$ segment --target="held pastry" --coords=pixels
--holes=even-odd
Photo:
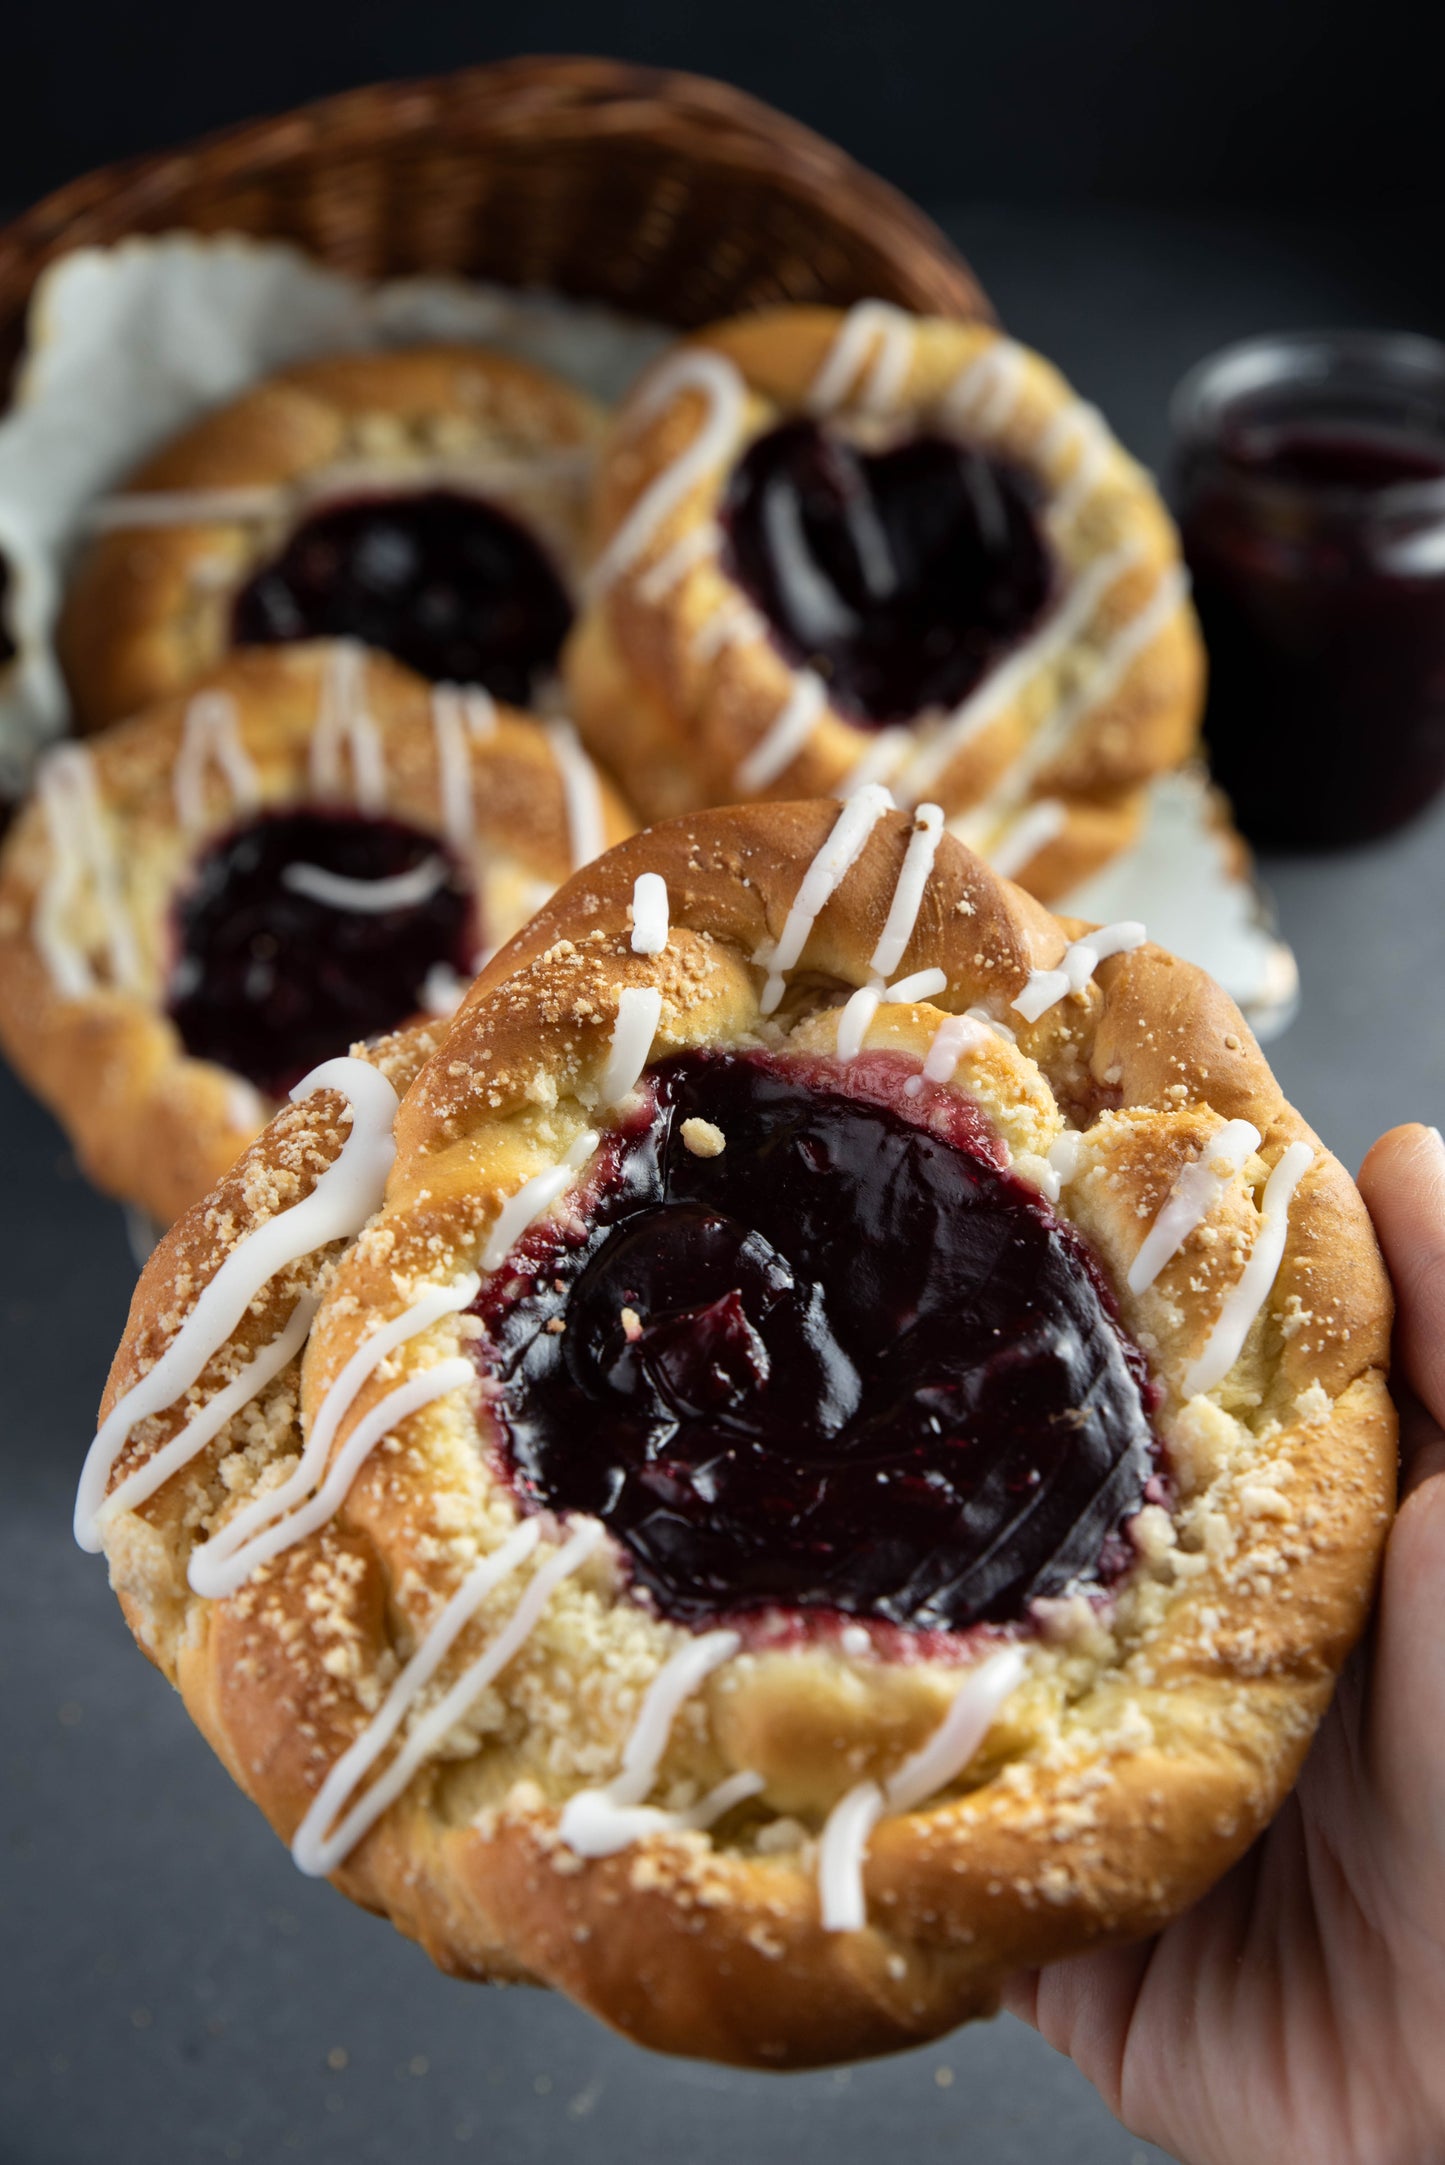
[[[449,1013],[488,952],[509,938],[565,876],[630,830],[630,821],[563,721],[542,723],[495,705],[484,691],[429,686],[387,658],[338,641],[236,655],[199,688],[83,744],[64,745],[43,762],[35,797],[0,851],[0,1040],[16,1068],[65,1125],[85,1170],[102,1187],[165,1223],[206,1193],[301,1075],[323,1058],[423,1012]]]
[[[990,2009],[1011,1970],[1152,1930],[1207,1889],[1280,1805],[1365,1616],[1394,1494],[1395,1421],[1385,1382],[1390,1294],[1362,1205],[1345,1173],[1288,1106],[1231,1002],[1133,927],[1065,925],[943,833],[936,805],[904,816],[872,785],[849,800],[707,812],[634,837],[570,882],[478,980],[438,1055],[415,1043],[318,1069],[215,1194],[171,1231],[142,1276],[76,1506],[81,1541],[104,1550],[133,1631],[302,1866],[391,1918],[458,1975],[547,1981],[647,2045],[752,2065],[805,2065],[907,2046]]]
[[[706,804],[830,794],[882,779],[902,803],[936,798],[961,836],[1046,900],[1063,894],[1133,839],[1142,815],[1143,785],[1185,758],[1198,734],[1203,659],[1172,525],[1148,478],[1050,365],[985,324],[918,319],[876,302],[842,313],[813,307],[772,310],[700,333],[646,375],[619,416],[599,471],[591,597],[567,650],[573,703],[588,741],[650,819]]]
[[[515,706],[535,705],[552,676],[571,615],[583,537],[586,491],[601,411],[579,391],[534,366],[486,349],[441,346],[304,363],[275,376],[195,425],[149,460],[95,512],[96,537],[79,562],[64,607],[57,644],[81,728],[93,730],[191,685],[235,647],[344,636],[388,652],[433,681],[476,682]]]

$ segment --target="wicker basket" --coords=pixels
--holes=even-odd
[[[430,80],[368,87],[208,137],[186,149],[129,161],[76,179],[0,231],[0,369],[19,353],[29,292],[47,263],[75,247],[179,228],[293,240],[325,263],[367,277],[442,271],[602,300],[683,327],[775,300],[882,298],[927,313],[985,316],[990,310],[967,266],[928,220],[887,185],[809,131],[730,87],[701,78],[598,59],[522,59]]]

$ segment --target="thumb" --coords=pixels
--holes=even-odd
[[[1393,1388],[1402,1405],[1402,1442],[1407,1492],[1445,1468],[1445,1217],[1445,1143],[1435,1128],[1413,1124],[1392,1129],[1372,1147],[1360,1172],[1359,1185],[1374,1222],[1394,1286],[1397,1304]]]

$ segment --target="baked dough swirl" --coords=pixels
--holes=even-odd
[[[697,333],[645,375],[617,416],[598,474],[591,596],[566,652],[571,700],[587,739],[648,818],[715,803],[834,794],[878,778],[904,803],[936,798],[961,837],[1046,900],[1063,894],[1128,843],[1139,828],[1144,784],[1184,760],[1196,739],[1202,696],[1202,651],[1171,522],[1149,479],[1051,365],[988,325],[916,318],[867,302],[844,314],[821,308],[776,308]]]
[[[540,723],[473,690],[428,685],[386,657],[334,642],[236,654],[192,690],[96,737],[53,750],[0,852],[0,1040],[18,1072],[61,1119],[89,1178],[165,1224],[203,1195],[268,1119],[289,1082],[318,1058],[421,1012],[450,1012],[486,954],[505,942],[568,874],[631,829],[631,819],[562,721]]]
[[[455,1974],[547,1981],[650,2046],[746,2064],[796,2067],[907,2046],[992,2009],[1010,1971],[1150,1931],[1198,1897],[1247,1846],[1285,1796],[1365,1614],[1394,1495],[1395,1421],[1385,1382],[1390,1295],[1364,1210],[1347,1175],[1288,1106],[1231,1001],[1132,927],[1062,923],[946,835],[935,807],[900,814],[873,788],[849,800],[705,812],[630,839],[572,879],[480,977],[440,1048],[415,1033],[320,1071],[150,1260],[111,1377],[76,1516],[82,1540],[103,1548],[134,1633],[304,1866],[393,1920]],[[823,1464],[824,1400],[855,1376],[871,1428],[839,1412],[824,1453],[840,1493],[871,1467],[866,1539],[807,1497],[830,1561],[813,1584],[768,1496]],[[866,1332],[906,1291],[918,1328],[970,1225],[983,1228],[968,1299],[910,1372]],[[981,1482],[911,1572],[889,1544],[980,1449]],[[1074,1543],[1082,1455],[1098,1447],[1115,1490],[1082,1558]],[[786,1393],[813,1359],[832,1363],[802,1423]],[[620,1454],[665,1397],[672,1412],[629,1472]],[[968,1320],[1018,1292],[1020,1322],[1003,1336]],[[730,1512],[754,1546],[718,1566],[717,1531]],[[932,1241],[915,1239],[915,1196],[933,1197]],[[879,1426],[869,1390],[906,1374]],[[1063,1415],[1027,1416],[1065,1374]],[[592,1425],[551,1419],[585,1391]]]
[[[441,345],[312,360],[279,372],[194,424],[146,460],[93,514],[97,532],[76,563],[58,630],[58,649],[81,731],[94,730],[186,688],[217,667],[234,647],[316,637],[352,637],[405,661],[433,680],[481,683],[514,705],[534,706],[551,677],[582,568],[588,483],[602,416],[590,398],[545,370],[487,348]]]

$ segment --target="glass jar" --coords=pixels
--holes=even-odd
[[[1214,769],[1250,839],[1265,846],[1302,848],[1346,844],[1386,833],[1420,811],[1445,784],[1445,347],[1423,337],[1371,333],[1302,333],[1245,341],[1202,362],[1183,380],[1172,403],[1175,499],[1209,657],[1210,683],[1205,729]]]

